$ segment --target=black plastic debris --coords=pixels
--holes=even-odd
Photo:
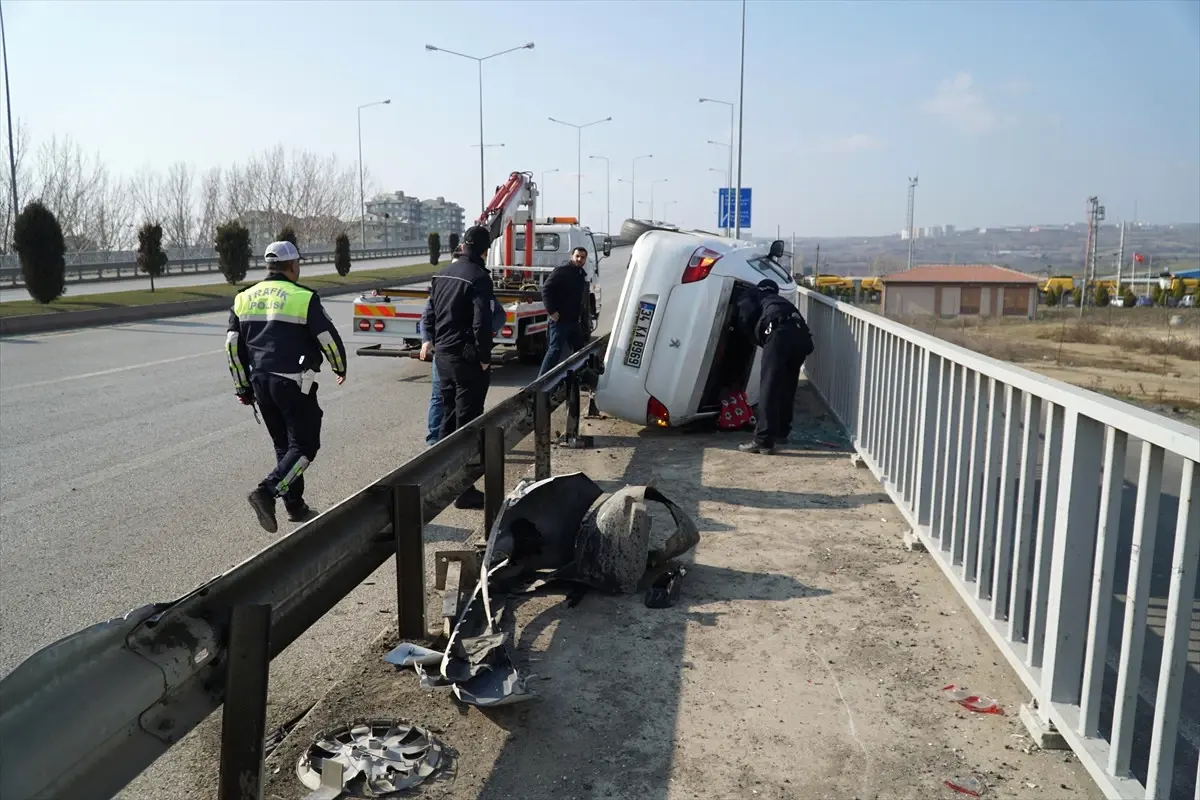
[[[668,608],[674,606],[678,600],[683,577],[686,573],[686,569],[681,565],[677,565],[660,574],[646,591],[644,602],[647,608]]]
[[[455,619],[447,647],[439,659],[416,645],[402,644],[388,656],[389,662],[411,664],[420,676],[422,689],[449,688],[460,701],[482,707],[525,701],[535,696],[515,666],[510,635],[499,624],[509,597],[558,580],[574,584],[574,603],[588,587],[612,593],[635,593],[649,570],[656,570],[696,546],[700,534],[688,514],[653,486],[629,486],[608,495],[584,473],[573,473],[535,482],[523,481],[505,498],[489,535],[475,588]],[[651,546],[648,502],[658,502],[667,508],[677,528],[659,549]],[[683,569],[674,567],[675,582],[664,587],[667,606],[677,601]]]

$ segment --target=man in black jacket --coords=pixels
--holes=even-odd
[[[490,243],[490,233],[483,226],[472,226],[464,235],[462,255],[432,277],[430,300],[422,319],[422,330],[430,332],[430,340],[422,345],[422,359],[426,358],[431,348],[440,383],[444,412],[440,434],[442,440],[482,414],[490,381],[490,362],[493,345],[493,311],[494,287],[485,259]],[[455,501],[458,508],[482,508],[483,493],[471,486]]]
[[[739,451],[773,455],[776,442],[785,441],[790,434],[799,374],[805,359],[815,349],[812,336],[803,317],[795,306],[778,294],[778,284],[768,279],[760,282],[757,287],[761,301],[761,312],[755,324],[755,340],[763,350],[760,368],[760,383],[755,439],[740,446]]]
[[[570,263],[555,269],[545,281],[542,288],[542,299],[549,316],[547,349],[539,373],[539,377],[551,370],[567,357],[584,345],[584,314],[590,312],[585,299],[588,288],[586,272],[588,251],[582,247],[576,247],[572,252]]]

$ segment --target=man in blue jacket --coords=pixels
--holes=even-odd
[[[444,410],[436,361],[433,361],[431,371],[431,394],[427,417],[427,435],[425,440],[428,447],[440,441],[440,431]],[[493,333],[498,334],[506,322],[506,313],[499,301],[494,300],[492,313]],[[422,360],[432,360],[432,341],[430,332],[423,324],[421,328],[422,352]],[[427,301],[423,316],[432,315],[431,299]]]

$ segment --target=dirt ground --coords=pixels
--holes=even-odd
[[[1200,309],[1119,309],[1087,309],[1082,322],[1076,309],[1039,309],[1039,320],[918,319],[904,323],[975,351],[1017,364],[1040,374],[1124,400],[1177,419],[1200,424]],[[1174,317],[1180,324],[1170,324]]]
[[[1026,737],[1016,714],[1027,693],[928,556],[903,550],[901,518],[867,470],[854,469],[839,434],[810,390],[802,384],[795,444],[774,457],[743,455],[733,449],[745,437],[725,434],[652,434],[610,419],[584,421],[597,446],[587,451],[554,450],[554,473],[583,471],[606,489],[651,481],[696,519],[703,539],[688,557],[680,603],[671,609],[647,609],[639,596],[588,595],[572,609],[556,593],[524,599],[515,607],[517,654],[539,698],[488,712],[456,704],[447,693],[422,692],[413,671],[392,668],[381,657],[395,642],[394,632],[382,635],[268,760],[266,799],[299,800],[308,793],[295,776],[296,760],[318,730],[357,718],[395,717],[429,727],[452,752],[452,770],[418,788],[416,795],[451,800],[766,798],[785,800],[966,797],[945,787],[942,781],[974,775],[985,784],[987,798],[1098,798],[1102,796],[1070,752],[1039,752]],[[941,688],[954,683],[998,699],[1004,716],[972,713],[946,699]],[[529,441],[510,458],[509,486],[529,467]],[[655,529],[666,535],[669,516],[655,515]],[[441,599],[429,593],[431,620]]]

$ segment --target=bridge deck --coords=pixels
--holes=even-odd
[[[1069,753],[1032,752],[1016,713],[1026,693],[929,557],[902,549],[903,522],[868,471],[854,469],[847,454],[819,443],[841,439],[812,395],[802,389],[796,429],[805,441],[772,458],[733,452],[742,437],[726,435],[643,435],[633,426],[612,421],[584,421],[598,449],[554,452],[555,473],[582,470],[606,488],[652,480],[696,519],[703,534],[676,608],[647,610],[639,598],[590,594],[573,610],[556,595],[525,600],[516,611],[518,649],[541,699],[488,713],[456,710],[447,695],[422,693],[411,671],[397,673],[380,659],[393,640],[377,642],[269,762],[267,796],[289,800],[306,795],[292,772],[301,744],[320,728],[351,716],[398,715],[433,727],[459,754],[456,778],[430,790],[436,798],[569,798],[847,798],[955,796],[941,782],[974,773],[989,786],[988,797],[1101,798],[1087,774]],[[973,714],[948,701],[940,690],[951,682],[999,699],[1008,716]],[[531,441],[513,454],[510,481],[528,468]]]

